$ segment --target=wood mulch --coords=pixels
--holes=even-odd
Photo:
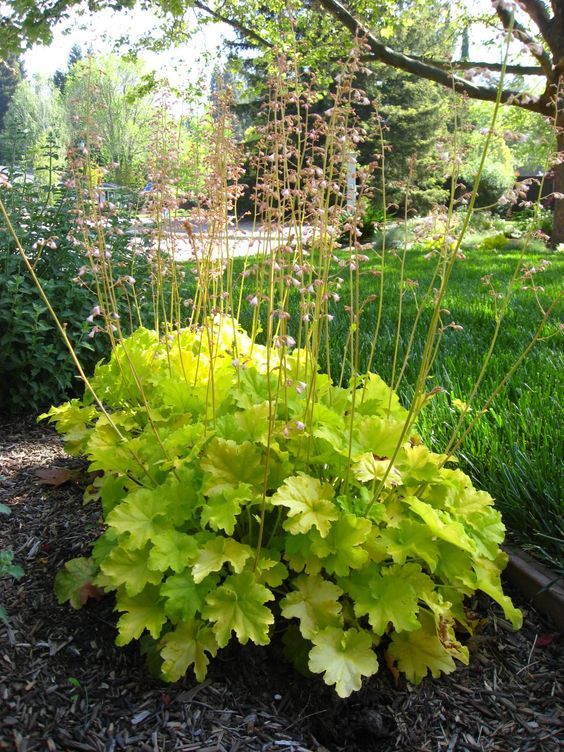
[[[317,678],[302,678],[284,661],[277,643],[267,648],[233,646],[224,650],[212,664],[208,679],[199,686],[191,676],[171,686],[150,677],[136,645],[120,650],[114,644],[116,618],[110,598],[90,603],[79,612],[57,604],[52,591],[54,575],[67,559],[87,553],[99,527],[99,511],[93,505],[82,507],[80,482],[72,481],[56,487],[38,483],[37,469],[81,467],[80,463],[65,456],[55,432],[26,418],[0,425],[0,500],[12,507],[12,516],[0,518],[0,548],[12,547],[26,574],[19,582],[5,577],[0,582],[0,600],[10,612],[10,626],[0,625],[0,748],[22,752],[76,750],[110,752],[122,750],[224,752],[255,750],[355,752],[363,750],[425,752],[557,752],[564,744],[562,636],[526,603],[516,601],[525,611],[525,627],[515,634],[487,598],[471,604],[488,622],[470,642],[471,664],[440,680],[426,680],[415,689],[402,682],[397,688],[385,667],[348,700],[341,700]]]

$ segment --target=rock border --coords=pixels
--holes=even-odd
[[[551,570],[522,550],[512,546],[504,546],[509,558],[509,562],[503,576],[513,585],[541,612],[551,618],[560,631],[564,631],[564,578]]]

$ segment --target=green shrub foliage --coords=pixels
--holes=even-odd
[[[471,630],[463,599],[480,589],[497,601],[516,628],[522,617],[502,591],[499,577],[507,558],[499,549],[505,529],[488,493],[476,490],[462,470],[445,466],[446,456],[430,453],[413,431],[405,431],[407,413],[392,390],[372,372],[348,388],[335,387],[300,349],[290,354],[253,343],[232,319],[224,318],[197,329],[177,331],[163,340],[154,332],[141,328],[115,348],[109,362],[98,366],[92,383],[104,407],[103,413],[89,396],[51,409],[47,415],[65,437],[68,452],[87,456],[96,478],[85,499],[101,501],[106,528],[88,557],[69,561],[55,582],[58,599],[79,608],[95,587],[115,593],[118,618],[118,646],[144,637],[165,681],[179,680],[191,666],[198,681],[205,677],[209,659],[233,639],[263,645],[270,641],[275,621],[289,627],[294,653],[308,655],[308,665],[344,698],[360,688],[362,678],[376,673],[382,653],[413,683],[455,670],[455,660],[468,662],[468,654],[454,630]]]
[[[505,192],[512,187],[515,180],[514,175],[506,170],[501,166],[497,164],[486,164],[481,175],[475,204],[476,208],[495,207],[498,201]],[[467,184],[471,188],[476,176],[470,173],[462,177],[462,182]]]
[[[18,565],[13,563],[14,555],[14,551],[7,549],[0,549],[0,578],[8,576],[18,579],[22,577],[24,573],[23,569]],[[5,624],[9,623],[8,613],[4,605],[0,602],[0,621]],[[11,515],[11,510],[7,505],[0,503],[0,517],[4,515]]]
[[[54,201],[46,205],[41,189],[16,184],[9,196],[11,220],[33,266],[42,287],[62,323],[86,372],[92,374],[95,364],[111,350],[106,335],[93,336],[102,320],[92,314],[99,306],[89,255],[98,241],[96,226],[78,228],[74,206],[77,199],[72,190],[57,189]],[[8,229],[0,224],[0,399],[0,409],[3,413],[35,411],[80,393],[80,383],[76,376],[76,368],[56,325],[23,263]],[[111,281],[123,331],[129,332],[134,325],[130,302],[131,281],[135,273],[138,304],[148,310],[150,280],[146,258],[130,251],[130,217],[112,211],[103,216],[107,229],[105,251],[111,258]]]

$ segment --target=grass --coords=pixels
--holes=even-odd
[[[468,472],[478,486],[487,490],[493,495],[508,527],[519,542],[540,555],[561,571],[564,567],[564,527],[560,485],[562,449],[562,350],[555,323],[546,328],[547,338],[538,343],[504,390],[495,400],[458,452],[461,467]],[[425,441],[436,451],[444,450],[457,416],[450,398],[466,399],[477,377],[495,327],[494,304],[480,280],[486,274],[491,274],[497,289],[504,290],[518,261],[520,251],[512,248],[495,251],[476,248],[467,248],[467,259],[456,265],[445,303],[455,322],[463,327],[462,331],[447,329],[432,374],[430,387],[441,386],[446,391],[433,399],[421,416],[419,428]],[[530,339],[541,317],[532,293],[518,290],[502,325],[499,339],[476,402],[479,408],[503,378]],[[391,305],[385,308],[385,324],[374,368],[386,379],[390,378],[396,307]],[[421,252],[414,250],[407,255],[407,277],[420,281],[421,288],[429,275],[429,266]],[[425,327],[421,326],[400,393],[407,399],[417,371]],[[562,274],[562,261],[552,255],[552,265],[542,276],[545,299],[555,297]],[[387,265],[390,299],[397,300],[399,265],[397,259],[390,258]],[[545,249],[527,253],[527,261],[536,264],[547,255]],[[416,307],[406,299],[406,320],[412,322]],[[362,329],[370,332],[371,322],[367,313]],[[336,339],[330,346],[331,350],[339,346]]]
[[[562,423],[562,342],[555,322],[548,324],[540,341],[457,452],[460,465],[480,488],[488,490],[494,497],[513,539],[549,563],[560,572],[564,571],[564,530],[560,485],[562,446],[560,427]],[[434,398],[419,418],[419,429],[426,443],[437,452],[444,450],[458,415],[452,403],[453,398],[466,400],[479,373],[495,327],[494,300],[480,279],[489,273],[497,290],[505,290],[521,253],[520,241],[509,241],[502,249],[489,249],[469,243],[465,249],[466,259],[457,262],[445,301],[451,315],[445,318],[445,324],[452,320],[464,328],[460,331],[447,328],[429,380],[429,389],[439,385],[445,391]],[[502,325],[495,351],[475,403],[478,410],[503,378],[529,341],[542,316],[531,291],[523,291],[519,282]],[[389,253],[386,260],[384,310],[381,332],[372,369],[390,381],[398,308],[400,273],[400,258]],[[341,301],[333,306],[334,318],[329,327],[329,353],[331,373],[338,376],[343,359],[343,349],[350,323],[342,301],[347,300],[349,288],[346,280],[341,291]],[[541,297],[545,303],[556,296],[562,274],[562,258],[538,243],[525,253],[525,262],[538,266],[541,259],[548,258],[552,263],[536,281],[544,287]],[[425,260],[423,250],[415,246],[407,252],[405,278],[418,281],[417,294],[421,297],[432,274],[433,263]],[[400,389],[401,396],[407,402],[418,370],[426,329],[426,311],[422,317]],[[376,318],[377,300],[366,307],[361,324],[360,371],[366,370]],[[405,292],[400,353],[404,352],[416,309],[412,293]],[[360,279],[361,299],[378,291],[379,279],[367,270]],[[251,325],[248,310],[240,318],[244,327]],[[368,266],[379,267],[378,254],[376,250]],[[335,269],[344,278],[343,270]]]
[[[478,486],[487,490],[493,495],[509,529],[520,543],[535,551],[561,571],[564,567],[564,527],[560,485],[562,449],[562,349],[554,323],[546,328],[547,338],[539,342],[465,442],[458,453],[461,467],[468,472]],[[451,398],[466,400],[479,373],[494,330],[495,320],[493,301],[480,281],[484,274],[491,274],[497,289],[505,290],[521,252],[513,248],[492,251],[474,247],[466,250],[467,258],[456,265],[445,303],[455,322],[463,327],[462,331],[446,329],[428,388],[440,385],[445,391],[433,399],[420,418],[419,428],[425,441],[436,451],[444,449],[458,415],[451,403]],[[530,339],[541,317],[532,293],[518,290],[502,325],[499,339],[476,402],[479,408],[503,378]],[[388,299],[397,303],[385,306],[383,333],[374,367],[385,379],[390,379],[398,295],[399,261],[391,257],[387,264]],[[430,274],[429,264],[416,249],[408,252],[406,277],[418,280],[422,289]],[[400,391],[407,400],[416,375],[425,329],[424,325],[419,328],[413,355],[406,370],[406,377]],[[562,263],[557,256],[551,256],[552,265],[542,276],[545,300],[555,296],[562,273]],[[527,253],[527,261],[536,264],[548,254],[545,249]],[[407,326],[416,314],[413,300],[404,300]],[[372,331],[374,316],[373,306],[363,321],[362,331]],[[340,332],[330,343],[331,352],[339,349]],[[373,285],[365,280],[366,292]]]

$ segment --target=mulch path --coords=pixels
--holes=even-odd
[[[557,752],[564,744],[562,636],[527,604],[515,599],[525,612],[525,627],[515,634],[488,599],[479,599],[471,606],[488,619],[482,631],[470,640],[471,664],[440,680],[426,680],[416,689],[402,682],[397,688],[385,667],[353,697],[342,701],[318,679],[301,678],[284,660],[277,644],[265,648],[233,646],[222,651],[211,667],[208,679],[199,686],[191,676],[172,686],[151,678],[136,646],[118,650],[114,643],[116,617],[109,597],[76,611],[57,604],[52,592],[54,575],[67,559],[87,553],[99,527],[99,510],[93,505],[82,507],[80,484],[74,480],[57,487],[39,484],[36,472],[39,468],[80,467],[80,462],[67,458],[54,431],[25,418],[0,425],[0,500],[12,507],[12,516],[0,519],[0,548],[11,547],[26,574],[19,582],[5,577],[0,582],[0,600],[10,612],[10,626],[0,625],[0,749],[34,752],[38,750],[115,752],[120,750],[224,752],[243,750],[284,750],[288,752],[435,751]]]

